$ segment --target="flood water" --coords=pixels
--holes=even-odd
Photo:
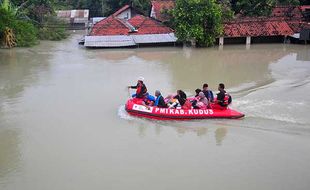
[[[57,42],[44,42],[32,48],[17,48],[10,50],[0,49],[0,190],[55,190],[63,189],[86,190],[103,190],[143,189],[154,190],[173,189],[186,190],[190,189],[243,190],[253,189],[310,190],[310,184],[310,49],[309,45],[260,44],[249,47],[242,45],[233,45],[203,49],[172,47],[129,49],[86,49],[76,44],[81,35],[75,34],[65,41]],[[213,120],[178,122],[172,121],[153,121],[129,116],[124,110],[124,104],[129,95],[126,86],[134,84],[139,76],[143,76],[150,92],[160,89],[164,96],[181,88],[189,94],[206,82],[215,92],[218,83],[224,82],[233,98],[233,108],[246,114],[246,118],[239,120]]]

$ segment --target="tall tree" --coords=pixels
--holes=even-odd
[[[221,6],[213,0],[176,0],[176,6],[173,12],[174,21],[175,25],[176,35],[178,39],[184,42],[190,41],[194,41],[200,46],[211,46],[214,44],[215,40],[222,32],[222,17]]]

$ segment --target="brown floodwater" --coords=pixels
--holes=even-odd
[[[244,190],[253,189],[310,190],[310,184],[310,53],[310,46],[300,45],[278,44],[236,45],[199,49],[176,47],[143,48],[137,49],[86,49],[77,45],[80,34],[74,34],[69,39],[59,42],[42,41],[40,45],[30,48],[0,49],[0,190],[52,190],[59,189],[90,190],[152,189],[156,190],[167,189],[209,189],[224,190],[229,189]],[[129,116],[124,109],[124,104],[129,95],[126,86],[134,84],[139,76],[144,76],[149,92],[159,89],[165,95],[182,88],[190,95],[206,81],[215,92],[218,83],[224,82],[233,98],[232,108],[245,113],[246,117],[240,120],[210,120],[181,122],[169,121],[155,121]]]

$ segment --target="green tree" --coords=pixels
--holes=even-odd
[[[36,44],[38,38],[42,39],[55,40],[65,39],[68,35],[65,29],[65,24],[61,21],[55,16],[55,7],[54,0],[12,0],[12,3],[8,0],[4,0],[0,7],[6,8],[2,10],[0,20],[0,38],[2,34],[2,39],[8,39],[3,37],[4,34],[8,34],[8,29],[12,29],[14,35],[8,35],[15,37],[15,41],[17,42],[17,46],[30,46]],[[6,29],[4,32],[2,28],[3,25]]]
[[[221,6],[213,0],[176,0],[176,6],[173,12],[176,34],[179,40],[183,42],[194,41],[196,42],[198,46],[211,46],[215,43],[215,39],[222,33],[222,17]]]
[[[230,0],[218,0],[218,2],[221,6],[222,10],[222,17],[223,21],[227,21],[233,18],[234,14],[233,10],[232,9],[232,4]]]
[[[26,46],[31,46],[37,43],[37,30],[33,24],[27,21],[22,20],[18,19],[14,13],[2,8],[0,8],[0,36],[1,42],[6,40],[4,39],[8,38],[6,37],[4,31],[8,28],[12,29],[15,37],[14,41],[15,41],[17,46],[25,47]]]

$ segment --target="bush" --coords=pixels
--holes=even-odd
[[[37,32],[37,28],[31,23],[19,20],[18,20],[13,28],[14,29],[17,45],[17,46],[22,47],[27,47],[35,45],[38,43]]]
[[[45,18],[39,29],[39,34],[38,32],[39,39],[44,40],[52,40],[56,41],[57,40],[61,40],[67,38],[69,34],[68,33],[66,30],[66,24],[62,21],[57,18],[58,17],[51,16],[49,16]]]
[[[13,29],[16,40],[17,46],[22,47],[31,46],[37,44],[37,30],[35,26],[33,24],[26,21],[17,19],[14,14],[4,9],[0,9],[0,16],[1,14],[0,21],[0,38],[2,43],[3,37],[3,33],[6,27]]]

